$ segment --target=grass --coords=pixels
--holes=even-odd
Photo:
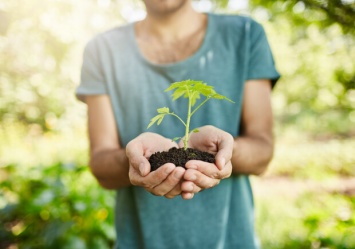
[[[256,226],[264,249],[282,248],[293,249],[314,249],[323,248],[336,249],[355,248],[355,212],[355,164],[355,139],[329,139],[324,141],[310,140],[300,136],[296,138],[279,140],[276,144],[276,153],[267,173],[261,177],[252,177],[252,182],[254,186],[256,211]]]

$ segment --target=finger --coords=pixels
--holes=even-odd
[[[151,168],[149,161],[144,157],[137,157],[130,160],[130,166],[135,169],[136,172],[142,177],[146,176],[150,172]]]
[[[181,195],[182,191],[181,190],[181,184],[182,180],[180,180],[180,181],[171,191],[164,195],[167,198],[171,199],[176,197],[177,196]]]
[[[192,199],[194,196],[194,194],[189,192],[188,193],[184,192],[183,191],[181,195],[183,199],[188,200]]]
[[[181,195],[182,191],[181,190],[181,185],[179,184],[177,184],[172,190],[164,195],[166,198],[171,199],[175,198],[177,196]]]
[[[201,188],[192,182],[190,181],[183,181],[181,185],[181,191],[187,193],[197,193],[201,191]]]
[[[130,165],[138,171],[141,176],[146,176],[150,171],[150,166],[149,162],[145,156],[144,157],[144,152],[143,147],[141,143],[134,141],[132,141],[127,144],[126,149],[126,155],[129,159]]]
[[[234,142],[233,136],[225,132],[225,136],[223,138],[219,138],[218,145],[218,151],[215,157],[216,164],[219,169],[223,169],[223,168],[226,164],[226,163],[230,161],[232,157]]]
[[[196,170],[190,169],[188,169],[185,174],[184,177],[185,180],[190,181],[191,181],[199,187],[203,189],[211,188],[219,184],[220,180],[221,179],[216,179],[209,177],[202,173]]]
[[[191,166],[190,164],[186,165],[187,170],[188,169],[195,169],[202,173],[208,177],[215,179],[221,180],[230,177],[232,173],[232,166],[231,161],[227,162],[223,168],[222,170],[218,169],[215,165],[210,163],[199,161],[195,161],[195,164],[192,160],[191,163],[192,162]]]
[[[185,173],[185,169],[181,167],[175,167],[175,168],[168,176],[165,180],[158,185],[155,186],[152,190],[152,191],[155,195],[162,196],[166,195],[168,193],[174,189],[180,182],[182,178],[184,173]],[[173,195],[173,193],[170,194]]]
[[[191,160],[187,162],[185,166],[188,169],[193,169],[198,171],[211,178],[216,179],[221,179],[225,178],[228,173],[228,169],[224,169],[220,170],[221,169],[217,168],[215,164],[205,162],[196,160]]]
[[[147,187],[151,189],[152,189],[166,180],[176,167],[174,164],[170,163],[167,163],[163,165],[158,169],[152,172],[151,172],[147,175],[145,180],[146,186]]]
[[[176,165],[169,163],[167,163],[160,167],[158,170],[154,171],[143,177],[133,168],[130,167],[130,171],[129,171],[131,183],[134,185],[139,186],[145,187],[146,189],[150,189],[150,191],[156,186],[163,182],[170,174],[174,169]]]
[[[141,177],[141,175],[136,171],[138,170],[134,170],[136,169],[130,165],[129,170],[129,179],[131,183],[131,184],[136,186],[139,185],[139,180]]]
[[[184,148],[184,144],[182,139],[181,138],[178,144],[178,148]]]

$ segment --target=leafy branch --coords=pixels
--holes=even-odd
[[[234,102],[225,96],[217,93],[213,88],[213,86],[210,86],[205,83],[201,81],[185,80],[186,81],[176,82],[171,84],[165,91],[166,92],[174,90],[172,97],[173,101],[182,97],[188,99],[188,106],[186,122],[175,113],[170,111],[168,107],[157,108],[158,115],[152,118],[147,128],[149,128],[154,124],[160,125],[166,115],[170,115],[176,117],[185,127],[185,135],[182,139],[184,144],[184,148],[186,151],[189,138],[190,130],[190,124],[191,118],[205,103],[211,99],[227,100],[228,101],[234,103]],[[202,94],[205,98],[194,110],[193,108],[201,97]],[[194,132],[198,132],[198,128],[191,131]],[[182,137],[177,137],[172,140],[180,139]]]

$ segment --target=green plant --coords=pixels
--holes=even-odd
[[[203,106],[208,100],[213,99],[227,100],[228,101],[234,103],[234,102],[225,96],[217,93],[213,88],[213,86],[210,86],[205,83],[201,81],[185,80],[186,81],[176,82],[171,84],[164,92],[170,91],[175,89],[172,95],[173,101],[181,97],[188,98],[188,106],[186,122],[182,120],[182,118],[173,112],[170,112],[169,108],[167,107],[158,108],[157,110],[158,114],[150,120],[150,122],[147,128],[151,127],[155,123],[160,124],[166,115],[171,115],[179,119],[185,127],[185,135],[182,139],[184,144],[184,148],[186,151],[189,138],[190,128],[190,122],[191,118],[201,106]],[[196,105],[198,99],[200,99],[200,94],[206,97],[195,109],[191,109]],[[198,129],[193,129],[192,132],[198,132]],[[177,140],[182,137],[177,137],[172,140]]]

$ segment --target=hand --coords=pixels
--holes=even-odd
[[[234,140],[232,135],[213,126],[204,126],[199,128],[199,132],[191,134],[189,140],[188,147],[197,149],[211,153],[215,155],[215,164],[205,162],[197,160],[188,161],[186,165],[186,170],[183,183],[181,184],[182,196],[185,199],[189,199],[193,198],[194,194],[208,188],[211,188],[219,184],[219,181],[230,176],[232,172],[232,167],[231,160],[233,149]],[[184,145],[180,141],[179,146],[181,147]]]
[[[173,147],[178,147],[178,145],[170,139],[164,137],[155,133],[148,133],[148,132],[140,135],[128,143],[126,147],[126,154],[129,160],[129,178],[132,184],[137,186],[141,186],[154,195],[163,196],[169,198],[173,198],[181,194],[181,183],[183,179],[183,176],[186,170],[181,167],[176,167],[174,164],[170,163],[165,164],[153,172],[150,172],[150,165],[148,158],[154,153],[160,151],[166,151]]]

